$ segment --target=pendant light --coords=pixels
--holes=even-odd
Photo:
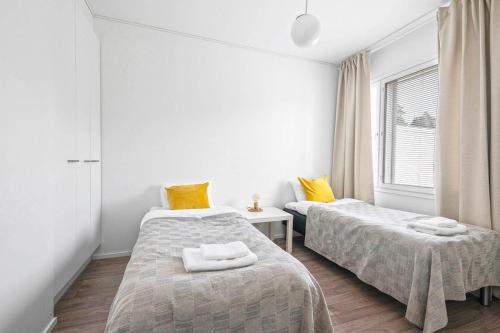
[[[308,0],[306,1],[305,13],[297,17],[292,26],[291,33],[291,37],[295,44],[299,47],[307,47],[315,44],[319,39],[320,25],[319,21],[316,17],[312,15],[307,13],[308,9]]]

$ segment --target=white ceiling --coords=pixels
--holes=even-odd
[[[302,49],[295,46],[290,39],[290,29],[294,18],[304,12],[305,0],[87,0],[95,15],[109,17],[163,28],[185,33],[242,45],[305,58],[337,63],[349,55],[370,45],[438,7],[445,1],[441,0],[309,0],[309,13],[318,17],[321,23],[320,41],[310,48]]]

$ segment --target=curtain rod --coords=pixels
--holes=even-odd
[[[375,52],[391,44],[424,26],[425,25],[435,20],[436,20],[436,15],[438,8],[437,8],[421,16],[402,27],[372,44],[363,50],[370,54]]]
[[[399,29],[379,40],[369,46],[363,50],[371,54],[400,39],[413,32],[434,20],[437,20],[437,12],[440,8],[449,6],[452,0],[444,0],[440,6],[430,11],[407,24]]]
[[[443,4],[421,16],[402,27],[377,41],[365,48],[350,55],[343,60],[341,62],[360,52],[366,52],[370,54],[374,53],[395,42],[401,39],[436,19],[436,15],[439,8],[449,6],[451,1],[443,1]],[[340,70],[340,65],[337,69]]]

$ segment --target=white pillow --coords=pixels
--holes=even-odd
[[[292,189],[296,199],[296,201],[306,201],[306,198],[305,193],[302,186],[298,181],[299,180],[291,180],[289,183]]]
[[[160,186],[160,195],[162,206],[165,209],[170,209],[169,207],[169,203],[167,197],[166,191],[164,191],[164,187],[165,188],[173,186],[183,185],[200,184],[208,182],[207,192],[208,195],[209,207],[214,207],[211,188],[212,188],[212,182],[210,181],[200,181],[198,182],[189,182],[178,184],[180,183],[165,183]]]

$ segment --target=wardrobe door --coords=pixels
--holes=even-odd
[[[55,65],[61,74],[61,79],[58,83],[64,92],[59,100],[62,104],[54,108],[56,113],[53,120],[53,144],[56,162],[52,170],[54,182],[52,198],[53,202],[52,207],[54,223],[54,296],[59,293],[80,267],[74,259],[77,233],[76,196],[77,191],[76,182],[78,169],[81,162],[76,162],[79,158],[77,149],[75,132],[76,128],[75,71],[75,3],[71,1],[64,1],[59,1],[60,14],[58,18],[60,24],[59,45],[58,50],[53,54],[58,58],[54,59]]]
[[[100,97],[100,50],[98,37],[94,35],[93,41],[92,55],[90,59],[92,66],[92,94],[90,116],[90,140],[91,160],[89,163],[90,168],[91,208],[90,214],[91,232],[91,249],[92,253],[100,244],[101,238],[101,163],[101,128]]]
[[[83,264],[91,254],[91,216],[90,212],[91,206],[91,175],[89,163],[85,162],[91,159],[91,119],[93,83],[93,63],[92,59],[93,55],[93,21],[90,13],[83,0],[76,0],[76,31],[75,35],[76,39],[75,43],[76,57],[76,81],[77,127],[76,131],[77,137],[77,147],[80,158],[83,162],[78,165],[77,184],[77,235],[76,246],[77,260],[79,264]]]

